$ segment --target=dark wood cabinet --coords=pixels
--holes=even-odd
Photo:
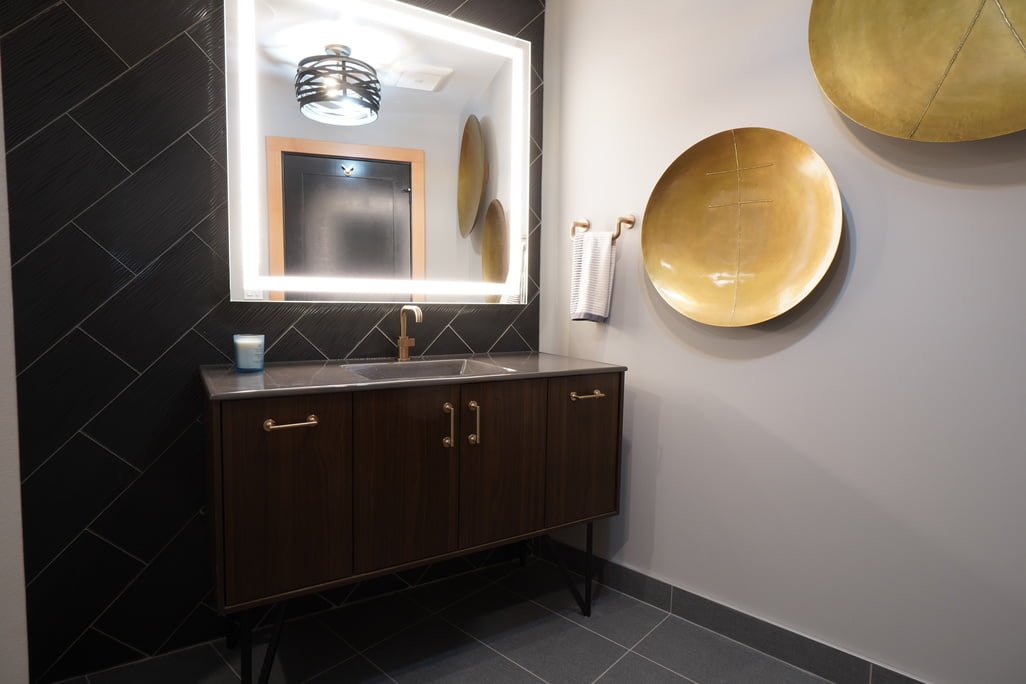
[[[587,375],[493,379],[452,384],[423,384],[402,388],[345,388],[307,395],[209,399],[207,406],[210,497],[218,608],[228,613],[519,540],[615,514],[618,509],[623,373],[621,369]]]
[[[549,420],[546,467],[546,527],[553,527],[617,513],[618,509],[620,439],[621,426],[622,374],[597,374],[549,379],[548,385],[548,410]]]
[[[223,568],[224,600],[227,605],[255,601],[352,575],[352,396],[348,394],[317,395],[227,402],[221,403],[222,464],[221,473],[224,562]]]
[[[463,549],[525,534],[543,527],[544,511],[546,404],[547,398],[546,379],[509,382],[498,382],[463,385],[461,393],[460,494],[459,544]],[[472,434],[477,438],[472,442],[468,436]]]
[[[354,397],[354,478],[358,484],[354,498],[356,572],[368,572],[446,553],[457,549],[458,477],[458,445],[455,440],[447,447],[451,424],[457,437],[459,392],[458,386],[434,386],[419,388],[361,392]],[[446,412],[446,405],[452,407],[453,413]]]

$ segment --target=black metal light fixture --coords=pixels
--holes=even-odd
[[[380,106],[381,86],[376,70],[367,63],[350,57],[351,51],[349,46],[334,44],[325,46],[326,54],[304,58],[299,62],[295,83],[296,96],[303,114],[309,118],[322,123],[347,126],[369,124],[377,119]]]

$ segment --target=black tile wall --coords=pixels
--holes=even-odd
[[[0,52],[4,74],[3,85],[5,140],[9,150],[38,131],[41,125],[54,120],[127,69],[126,65],[103,42],[69,7],[62,3],[44,12],[28,23],[2,38]]]
[[[69,117],[63,116],[36,136],[7,155],[8,188],[12,260],[17,261],[129,176],[129,172]]]
[[[224,628],[210,602],[212,583],[203,516],[201,394],[197,365],[229,362],[232,333],[253,332],[267,335],[269,361],[392,356],[397,329],[396,305],[274,304],[228,302],[223,0],[172,0],[125,5],[104,0],[9,0],[0,14],[0,45],[10,207],[31,668],[32,681],[54,681],[209,640]],[[410,326],[420,355],[537,349],[541,193],[533,191],[529,306],[426,305],[424,324]],[[544,5],[538,0],[413,0],[409,3],[532,40],[534,72],[532,158],[542,151],[540,118]],[[311,611],[406,588],[424,579],[413,575],[369,581],[297,604],[296,610]],[[537,183],[540,162],[534,161],[531,181]],[[449,571],[441,566],[423,577]]]

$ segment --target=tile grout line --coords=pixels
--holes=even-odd
[[[121,266],[132,275],[132,279],[138,276],[138,273],[125,264],[106,247],[99,243],[94,237],[90,235],[73,220],[67,224],[73,227],[83,234],[86,238],[92,242]]]
[[[204,605],[205,596],[204,598],[197,602],[182,620],[177,623],[167,636],[160,644],[155,651],[155,654],[163,655],[162,650],[175,635],[193,616],[200,607]],[[158,658],[158,655],[153,656]]]
[[[208,159],[220,169],[226,172],[227,170],[218,160],[214,158],[212,153],[194,136],[192,132],[196,127],[195,125],[193,128],[186,132],[186,135],[207,155]],[[203,124],[203,121],[199,122]]]
[[[93,630],[105,637],[131,650],[135,651],[145,658],[150,656],[149,655],[137,648],[111,635],[106,632],[95,627],[92,627]]]
[[[71,112],[67,112],[67,117],[76,125],[105,152],[127,172],[132,175],[133,171],[123,162],[106,146],[95,137],[90,131],[85,128],[83,124],[76,119]]]
[[[26,143],[35,138],[43,131],[62,117],[67,115],[85,103],[136,68],[143,62],[152,57],[204,20],[200,20],[162,44],[129,67],[72,105],[66,110],[47,122],[33,133],[10,148],[6,152],[7,156]],[[66,5],[68,3],[57,3]]]
[[[607,668],[595,678],[591,683],[594,684],[598,682],[611,670],[625,658],[632,653],[634,648],[637,646],[649,636],[670,617],[666,615],[653,627],[644,635],[639,639],[621,655]]]
[[[93,33],[124,65],[126,70],[131,68],[131,65],[121,55],[118,51],[113,48],[103,36],[99,34],[93,26],[72,6],[70,2],[64,2],[64,5]]]
[[[79,325],[72,330],[77,330],[83,334],[131,370],[136,373],[137,377],[141,375],[141,372],[102,342],[101,342]]]
[[[135,583],[146,571],[151,565],[147,564],[139,570],[102,610],[95,617],[90,623],[72,642],[69,646],[58,654],[42,674],[42,679],[54,668],[60,660],[78,644],[86,633],[96,625],[99,621],[110,609]],[[154,561],[180,536],[196,517],[199,513],[194,513],[188,520],[154,556]],[[83,530],[80,536],[89,530]]]
[[[73,224],[78,227],[77,223],[82,216],[92,209],[158,159],[162,155],[188,135],[188,130],[165,147],[160,150],[136,170],[120,180],[95,200],[85,207],[45,239],[20,256],[16,261],[12,261],[12,269],[69,225]],[[228,201],[224,200],[189,228],[190,230],[201,223],[212,215]],[[155,259],[144,265],[138,272],[142,273]]]
[[[214,646],[214,640],[206,642],[206,644],[228,668],[231,671],[233,675],[241,680],[241,676],[238,671],[236,671],[232,664],[222,655],[221,651]]]
[[[198,25],[195,24],[191,27],[182,33],[198,48],[205,58],[221,75],[223,77],[225,76],[225,72],[216,64],[207,51],[203,49],[195,39],[189,32]]]
[[[293,330],[308,343],[323,357],[323,360],[329,360],[328,354],[326,354],[295,326],[300,321],[298,320],[290,326],[289,329]]]
[[[14,33],[26,25],[34,21],[44,14],[54,9],[59,5],[63,4],[63,0],[58,0],[40,9],[23,21],[0,34],[0,40],[7,38],[10,35]]]
[[[55,562],[116,503],[120,500],[123,495],[180,440],[193,425],[194,421],[177,435],[166,448],[162,450],[147,468],[140,471],[138,476],[134,478],[115,494],[111,501],[102,509],[63,547],[30,579],[26,583],[26,588],[32,584]],[[81,429],[75,433],[81,434],[106,450],[113,454],[111,450]],[[33,476],[40,469],[36,469],[29,477]],[[52,455],[47,461],[52,460]]]
[[[143,474],[144,470],[119,455],[111,449],[97,440],[80,428],[76,433],[96,445],[104,451],[130,467],[139,475]]]

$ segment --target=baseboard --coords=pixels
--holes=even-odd
[[[605,559],[595,556],[593,560],[593,576],[597,582],[647,603],[837,684],[924,684],[917,680],[773,624]],[[585,553],[575,547],[553,540],[551,544],[539,544],[536,553],[544,558],[557,552],[569,569],[579,573],[583,573]]]

